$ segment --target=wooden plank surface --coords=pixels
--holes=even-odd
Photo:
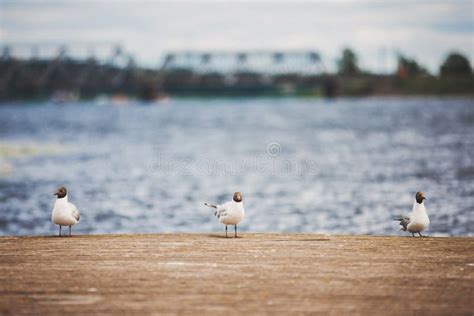
[[[429,314],[474,315],[474,238],[427,238],[319,235],[311,234],[267,234],[242,234],[242,238],[224,238],[217,234],[99,235],[64,237],[0,237],[0,315],[37,314],[45,315],[130,314],[142,315],[186,314],[191,315],[228,314],[321,314],[420,315]]]

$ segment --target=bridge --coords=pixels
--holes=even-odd
[[[199,74],[217,73],[222,74],[245,73],[254,73],[272,75],[284,74],[317,75],[325,73],[326,69],[319,53],[312,50],[291,50],[287,51],[267,50],[225,51],[203,51],[183,50],[167,53],[159,59],[158,70],[167,72],[172,71],[187,70]],[[120,44],[115,42],[73,42],[66,45],[54,42],[45,42],[43,43],[16,43],[0,44],[1,58],[2,62],[13,58],[25,60],[38,60],[45,59],[58,60],[71,59],[89,61],[121,67],[125,67],[135,65],[135,61],[132,55],[124,50]]]
[[[54,43],[28,44],[18,43],[0,44],[0,99],[10,99],[28,97],[46,97],[59,91],[72,92],[83,97],[92,97],[102,93],[109,94],[122,93],[150,98],[157,94],[242,94],[251,95],[260,94],[291,93],[304,90],[310,93],[331,87],[332,83],[328,81],[324,64],[318,52],[310,50],[277,51],[273,50],[227,51],[177,51],[168,53],[159,58],[159,63],[154,68],[137,65],[131,53],[125,50],[117,43],[76,42],[65,45]]]
[[[13,58],[25,60],[63,60],[68,58],[78,60],[86,60],[123,67],[135,62],[132,55],[123,49],[119,42],[73,42],[65,44],[55,42],[27,43],[17,42],[19,43],[12,43],[0,44],[0,50],[1,54],[0,59],[3,61],[8,60]]]
[[[165,71],[188,70],[198,74],[215,73],[221,74],[250,73],[255,73],[267,75],[292,74],[307,75],[319,75],[325,72],[325,67],[319,53],[309,50],[305,51],[301,50],[287,51],[257,50],[252,51],[188,51],[180,51],[167,53],[162,64],[161,70]]]

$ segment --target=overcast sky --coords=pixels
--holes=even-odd
[[[474,62],[474,0],[426,1],[382,1],[364,1],[348,0],[344,1],[282,2],[246,2],[242,1],[226,2],[222,1],[208,2],[197,1],[189,2],[176,2],[87,1],[10,1],[0,0],[0,42],[5,43],[50,43],[89,42],[120,42],[126,50],[132,52],[138,62],[156,66],[161,55],[169,50],[190,49],[206,50],[297,49],[311,49],[320,52],[327,68],[334,69],[335,61],[344,46],[350,46],[359,54],[361,65],[372,70],[389,69],[394,66],[395,56],[398,51],[415,58],[431,70],[437,72],[439,64],[450,50],[461,51]]]

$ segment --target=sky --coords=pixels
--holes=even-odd
[[[401,53],[416,60],[436,74],[441,63],[451,51],[462,52],[474,63],[474,0],[427,1],[421,0],[370,0],[297,1],[254,2],[242,1],[113,1],[12,1],[0,0],[0,44],[14,43],[19,44],[35,43],[53,45],[74,43],[78,53],[83,42],[103,43],[96,52],[106,48],[108,43],[119,43],[133,55],[138,64],[157,67],[165,52],[180,50],[215,50],[238,51],[261,49],[280,50],[314,50],[320,53],[327,70],[335,69],[336,61],[344,47],[350,47],[358,54],[361,66],[371,71],[388,72],[395,68],[397,55]]]

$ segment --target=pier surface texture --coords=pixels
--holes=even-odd
[[[248,315],[267,314],[290,315],[308,314],[333,315],[474,315],[474,238],[427,238],[317,235],[313,234],[266,234],[242,234],[242,238],[225,238],[215,234],[101,235],[62,237],[0,237],[0,315],[36,314],[41,315],[90,315],[94,314],[139,315],[183,314],[188,315]]]

